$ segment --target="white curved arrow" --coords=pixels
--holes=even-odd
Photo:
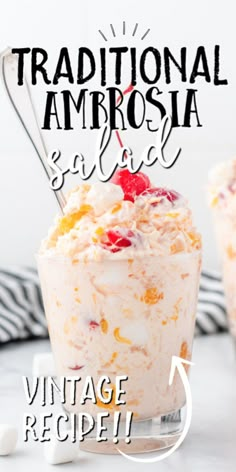
[[[191,423],[192,413],[192,398],[190,386],[189,382],[188,377],[184,368],[183,364],[194,365],[192,362],[188,361],[177,356],[172,356],[171,367],[169,377],[169,385],[172,385],[175,372],[176,368],[177,369],[182,380],[184,386],[186,398],[186,409],[187,411],[185,424],[181,435],[175,444],[169,450],[162,454],[152,458],[137,458],[126,454],[117,448],[121,455],[130,460],[134,462],[147,463],[152,463],[160,461],[165,459],[170,456],[173,452],[177,450],[184,440],[188,432]]]

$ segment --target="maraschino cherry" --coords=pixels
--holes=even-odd
[[[108,241],[104,243],[103,242],[103,247],[109,250],[114,253],[118,252],[124,248],[131,246],[132,244],[131,238],[134,236],[134,232],[130,230],[126,230],[122,229],[122,234],[117,230],[110,230],[106,231],[106,235],[108,239]]]
[[[128,200],[134,202],[135,197],[141,194],[151,186],[150,180],[149,180],[148,176],[141,172],[138,172],[134,174],[130,173],[128,169],[123,169],[116,171],[112,178],[111,182],[115,184],[120,185],[124,193],[124,200]]]

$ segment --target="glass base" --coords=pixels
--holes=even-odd
[[[130,437],[131,441],[130,443],[126,443],[125,430],[125,423],[120,422],[119,430],[118,443],[113,442],[113,424],[108,425],[108,430],[103,434],[107,437],[107,441],[97,442],[95,433],[86,436],[83,442],[80,442],[80,449],[84,451],[105,454],[119,454],[118,449],[128,454],[133,454],[157,451],[171,447],[176,443],[180,436],[183,428],[183,424],[184,408],[170,414],[146,420],[132,422],[131,433]]]

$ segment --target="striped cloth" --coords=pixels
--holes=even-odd
[[[46,320],[44,314],[43,305],[38,276],[36,270],[28,267],[15,267],[7,270],[0,269],[0,341],[1,343],[19,339],[25,339],[35,337],[46,337],[48,334]]]
[[[0,271],[0,343],[5,343],[12,340],[27,339],[37,337],[44,337],[48,336],[47,326],[44,314],[43,305],[38,276],[35,269],[26,267],[17,267],[6,270],[2,269]],[[197,317],[195,335],[202,335],[226,331],[227,327],[225,304],[222,283],[219,274],[208,271],[204,271],[201,276],[199,297],[198,302]]]

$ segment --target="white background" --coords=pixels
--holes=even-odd
[[[10,47],[44,47],[49,53],[48,70],[53,72],[60,48],[66,45],[71,51],[76,70],[76,50],[83,45],[97,51],[99,47],[110,45],[119,46],[123,45],[134,46],[141,50],[149,46],[154,46],[162,53],[164,46],[168,46],[178,59],[180,47],[187,46],[187,69],[189,78],[197,47],[203,44],[207,51],[211,77],[213,76],[213,52],[215,43],[221,46],[221,78],[227,78],[230,85],[215,87],[212,83],[206,84],[203,78],[199,77],[194,87],[198,89],[198,105],[202,128],[196,128],[194,120],[191,129],[179,128],[174,130],[170,139],[170,151],[180,147],[182,151],[178,161],[171,170],[163,170],[157,162],[148,172],[157,185],[166,184],[187,196],[194,213],[194,221],[203,235],[204,251],[204,267],[217,268],[217,259],[210,214],[206,201],[207,174],[210,167],[221,160],[233,157],[236,153],[235,123],[236,97],[236,70],[234,44],[235,16],[234,1],[205,1],[191,2],[183,0],[162,1],[152,0],[141,2],[130,0],[109,1],[43,0],[36,2],[21,0],[1,1],[0,34],[0,48]],[[45,234],[57,211],[57,204],[31,146],[8,101],[2,84],[0,82],[0,210],[1,224],[0,265],[32,264],[41,239]],[[78,126],[74,131],[43,132],[48,149],[61,148],[66,162],[71,152],[82,151],[88,161],[92,161],[97,132],[81,132]],[[168,90],[180,90],[180,122],[183,115],[185,92],[190,83],[181,84],[179,75],[176,71],[173,75],[174,83],[167,85],[159,83],[168,108]],[[139,154],[150,139],[145,132],[139,131],[134,137],[133,133],[125,134],[125,141]],[[33,88],[33,96],[41,121],[45,104],[45,91],[51,88],[40,84]],[[79,183],[78,175],[67,180],[67,188]],[[109,38],[109,43],[105,43],[97,30],[102,29]],[[136,22],[139,23],[135,43],[131,34]],[[117,143],[113,142],[110,149],[111,158],[118,149]],[[149,27],[151,31],[145,40],[141,41],[141,35]],[[123,78],[124,82],[123,90],[128,84],[128,66]],[[99,82],[99,76],[91,82],[91,88],[96,89]],[[126,21],[126,37],[122,36],[122,20]],[[110,23],[115,27],[117,38],[112,38]],[[76,97],[79,89],[75,85],[73,91]],[[68,88],[65,81],[61,88]]]

